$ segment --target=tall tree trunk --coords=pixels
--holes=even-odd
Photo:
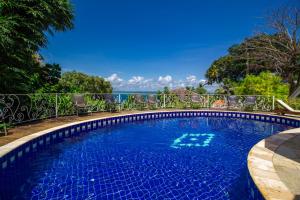
[[[294,84],[293,73],[290,73],[288,76],[289,90],[289,96],[295,91],[296,87],[295,82]]]

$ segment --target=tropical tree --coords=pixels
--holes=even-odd
[[[242,80],[246,75],[250,73],[250,72],[249,67],[248,69],[249,61],[246,59],[241,59],[241,49],[240,51],[241,46],[239,45],[234,45],[228,49],[228,55],[221,57],[213,62],[206,72],[207,84],[212,84],[216,83],[220,85],[220,90],[225,93],[230,94],[232,91],[231,87],[234,82],[237,82]],[[256,74],[258,73],[252,69],[251,73]]]
[[[39,70],[36,71],[38,72],[30,76],[30,87],[32,91],[31,90],[32,93],[36,92],[43,93],[51,93],[60,92],[58,84],[61,77],[61,68],[59,64],[51,64],[47,63],[46,65],[42,64],[39,66]]]
[[[47,44],[47,34],[53,35],[57,31],[64,31],[73,28],[73,8],[69,0],[8,0],[0,0],[0,81],[1,85],[0,89],[0,93],[5,93],[28,92],[31,88],[28,87],[33,75],[36,75],[41,68],[39,68],[41,63],[36,58],[36,52],[38,52],[41,47],[45,47]]]
[[[244,59],[247,58],[251,61],[250,68],[255,69],[267,69],[280,75],[283,79],[289,83],[289,94],[292,94],[296,88],[300,86],[300,31],[300,10],[295,7],[287,7],[285,8],[281,8],[273,12],[268,21],[269,27],[271,27],[273,31],[272,33],[260,33],[254,37],[245,40],[241,45],[240,58]]]
[[[235,45],[229,49],[228,55],[224,56],[213,62],[213,63],[207,71],[206,76],[209,84],[218,83],[221,85],[222,89],[228,92],[232,90],[233,84],[234,83],[242,81],[248,74],[257,75],[263,71],[269,71],[282,77],[283,81],[289,83],[289,96],[300,86],[300,23],[300,10],[296,7],[285,7],[273,11],[267,21],[268,23],[268,32],[264,33],[259,33],[252,37],[245,39],[240,45]]]
[[[168,95],[169,93],[170,95],[170,91],[169,87],[165,86],[163,89],[163,93]]]
[[[100,77],[96,76],[90,76],[86,74],[79,72],[73,71],[71,72],[67,72],[63,74],[58,84],[58,90],[62,92],[81,93],[86,93],[84,92],[93,93],[110,93],[112,92],[112,88],[111,83]]]
[[[222,57],[213,62],[209,69],[207,70],[206,75],[206,79],[207,77],[208,84],[217,83],[221,83],[226,82],[227,79],[234,81],[239,79],[240,76],[242,76],[243,72],[242,70],[236,68],[233,61],[233,57],[231,55],[227,55],[227,56]]]
[[[213,62],[209,68],[206,73],[207,83],[209,84],[218,83],[218,84],[232,81],[235,82],[242,80],[246,75],[250,73],[254,74],[258,74],[262,71],[261,70],[249,69],[250,61],[244,54],[241,44],[235,44],[228,49],[228,54],[225,56],[223,56]]]

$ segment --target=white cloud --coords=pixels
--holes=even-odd
[[[155,89],[155,84],[153,80],[154,79],[146,79],[145,81],[144,79],[142,86],[141,84],[141,88],[146,89],[151,89],[151,90]]]
[[[123,86],[123,79],[122,79],[115,73],[110,76],[104,79],[108,81],[112,84],[113,87],[119,87]]]
[[[195,75],[191,75],[187,77],[186,76],[186,80],[193,83],[197,81],[197,77]]]
[[[208,80],[202,79],[198,82],[204,84],[208,82],[206,81]]]
[[[105,79],[108,81],[113,82],[121,82],[124,80],[122,79],[115,73]]]
[[[172,76],[170,75],[160,76],[156,79],[146,79],[145,77],[141,76],[133,76],[128,80],[124,80],[114,73],[110,76],[105,79],[109,81],[110,81],[115,90],[153,90],[153,91],[161,89],[166,86],[172,88],[183,87],[190,86],[197,87],[199,83],[204,83],[207,81],[205,80],[198,80],[196,76],[194,75],[190,75],[185,78],[186,79],[180,80],[174,80]]]
[[[158,81],[159,83],[163,84],[167,84],[171,83],[173,79],[172,80],[172,76],[168,75],[164,76],[163,78],[163,76],[159,76]]]
[[[128,80],[127,85],[127,86],[129,89],[133,88],[140,89],[151,90],[149,89],[155,90],[155,81],[154,83],[153,79],[145,79],[144,77],[140,76],[133,76],[132,78]]]
[[[199,80],[197,78],[195,75],[189,75],[189,77],[188,75],[184,81],[180,81],[180,82],[183,87],[185,86],[196,87],[200,84],[198,83],[205,84],[207,81],[203,79]]]
[[[186,77],[186,85],[189,86],[194,86],[198,84],[200,82],[196,79],[198,78],[194,75],[189,75],[191,76]]]
[[[128,80],[128,84],[133,85],[139,85],[143,83],[144,81],[144,77],[140,76],[133,76],[132,78]]]
[[[190,75],[188,76],[183,80],[179,80],[177,83],[177,87],[185,87],[187,86],[192,87],[196,87],[200,84],[198,83],[202,83],[203,80],[198,80],[196,76],[194,75]]]

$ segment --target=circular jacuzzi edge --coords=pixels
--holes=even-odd
[[[123,114],[86,120],[77,122],[70,123],[45,130],[23,137],[1,147],[0,148],[0,170],[4,170],[11,165],[20,160],[27,154],[34,152],[40,149],[57,142],[63,138],[67,138],[82,132],[93,130],[104,127],[116,125],[122,123],[126,123],[135,121],[148,120],[167,118],[194,117],[221,117],[236,118],[252,120],[275,123],[287,125],[297,128],[300,127],[300,120],[294,118],[283,116],[278,116],[270,114],[255,113],[236,111],[212,110],[173,110],[171,111],[162,111],[140,112],[129,114]],[[254,176],[255,170],[252,161],[257,159],[253,155],[257,154],[256,147],[261,146],[264,141],[264,139],[255,145],[250,151],[248,157],[248,169],[254,182],[264,197],[268,199],[267,194],[262,186],[261,181]],[[270,137],[275,137],[277,134]],[[290,131],[295,129],[291,129]]]

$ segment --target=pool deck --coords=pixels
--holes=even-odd
[[[36,122],[32,122],[17,126],[8,130],[8,135],[6,136],[1,136],[0,139],[0,147],[5,145],[18,139],[32,134],[52,128],[74,122],[78,122],[83,121],[100,118],[107,117],[111,117],[120,115],[124,114],[133,114],[147,112],[152,112],[148,110],[149,111],[131,111],[113,112],[115,113],[108,112],[92,113],[92,115],[70,116],[41,120],[40,120]],[[162,111],[168,111],[166,110],[159,110]],[[154,111],[156,110],[151,110]]]
[[[248,160],[248,168],[253,179],[258,188],[267,200],[291,200],[300,199],[300,128],[285,131],[267,138],[261,141],[254,146],[249,153]],[[18,139],[59,126],[66,125],[71,123],[102,118],[130,114],[134,114],[151,112],[174,111],[180,111],[177,109],[169,109],[165,110],[130,111],[125,111],[113,113],[106,112],[98,113],[93,113],[92,115],[80,116],[69,116],[43,120],[33,123],[16,126],[17,127],[9,129],[8,135],[0,137],[0,147],[10,143]],[[274,113],[263,113],[268,114],[274,115]]]
[[[249,153],[248,160],[248,168],[253,179],[260,191],[267,200],[300,200],[300,128],[288,130],[267,138],[261,141],[254,146]]]

